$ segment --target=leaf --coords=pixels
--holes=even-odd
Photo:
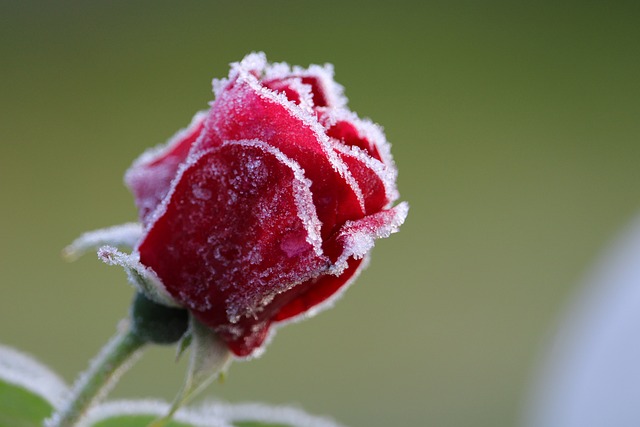
[[[92,425],[92,427],[145,427],[154,421],[157,417],[153,415],[122,415],[120,416],[115,416],[98,422]],[[190,424],[174,421],[173,420],[164,425],[167,427],[197,427],[193,424]]]
[[[59,377],[45,366],[28,356],[12,348],[0,345],[0,427],[40,427],[44,419],[49,416],[52,412],[61,402],[68,390],[66,386]]]
[[[208,407],[204,407],[200,409],[201,413],[205,418],[213,416],[218,417],[222,419],[234,427],[341,427],[341,425],[330,419],[311,415],[299,409],[290,407],[278,406],[272,406],[256,403],[247,403],[243,404],[215,404]]]
[[[165,427],[343,427],[333,421],[326,418],[310,415],[299,409],[295,408],[251,403],[247,404],[228,404],[216,402],[202,405],[195,408],[183,408],[177,411],[173,420],[167,420]],[[165,402],[150,400],[123,400],[104,403],[92,409],[81,427],[148,427],[159,416],[167,413],[172,406]]]
[[[256,421],[243,421],[245,422],[240,421],[242,422],[237,422],[233,423],[234,427],[295,427],[290,424],[286,424],[288,425],[278,423],[278,424],[271,423],[267,423]]]
[[[40,427],[44,419],[52,413],[53,408],[52,404],[42,397],[20,386],[0,380],[0,427]]]

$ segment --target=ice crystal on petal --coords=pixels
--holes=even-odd
[[[367,214],[375,213],[395,202],[399,196],[395,183],[396,179],[395,169],[370,156],[363,150],[355,146],[348,147],[341,144],[336,144],[334,148],[339,154],[357,181],[363,194]]]
[[[385,238],[399,230],[400,225],[402,225],[407,215],[409,207],[408,203],[402,202],[393,208],[370,215],[356,221],[347,221],[338,234],[336,240],[344,250],[335,264],[333,274],[340,274],[347,266],[347,262],[348,258],[353,257],[357,259],[363,258],[372,248],[376,239]]]
[[[141,155],[125,173],[125,183],[135,195],[141,221],[147,224],[153,212],[165,197],[169,191],[172,181],[175,177],[181,165],[186,159],[193,144],[202,130],[206,112],[199,112],[193,118],[189,126],[179,131],[166,143],[148,150]]]
[[[334,151],[323,127],[318,123],[316,118],[298,106],[288,101],[285,96],[263,87],[253,75],[241,71],[237,77],[216,99],[205,125],[205,131],[194,147],[195,151],[218,145],[228,139],[259,139],[283,152],[288,157],[300,164],[306,175],[312,182],[312,191],[318,215],[323,225],[323,235],[327,236],[332,232],[335,225],[350,219],[361,217],[364,211],[364,200],[358,184],[344,163]]]
[[[212,327],[228,322],[236,323],[243,317],[261,316],[262,309],[277,294],[318,274],[328,262],[322,255],[320,231],[320,222],[316,216],[310,186],[300,166],[273,147],[262,141],[229,141],[190,160],[170,196],[163,215],[155,220],[139,248],[142,263],[157,271],[169,292],[192,310],[200,320]],[[209,200],[203,200],[193,197],[193,186],[208,188],[213,195]],[[291,235],[301,236],[293,253],[289,240]],[[215,319],[207,318],[210,312],[216,312]],[[219,312],[227,314],[219,319]],[[229,197],[230,191],[235,197]]]
[[[334,70],[332,64],[316,65],[310,65],[307,69],[297,66],[292,67],[288,64],[283,62],[281,63],[275,63],[265,68],[264,79],[269,80],[281,79],[292,76],[301,78],[302,82],[311,86],[312,90],[314,106],[321,107],[342,108],[347,104],[347,100],[344,94],[344,88],[334,81]]]
[[[320,120],[327,129],[328,135],[348,145],[354,145],[366,150],[374,157],[380,160],[392,170],[397,175],[396,169],[391,152],[391,146],[386,138],[382,128],[368,119],[359,118],[356,113],[346,109],[322,109],[320,112]]]
[[[301,78],[297,77],[292,77],[276,80],[270,80],[262,82],[266,87],[277,92],[284,94],[286,98],[307,112],[312,114],[314,105],[313,99],[312,86],[308,84],[303,83]]]
[[[289,301],[285,304],[283,304],[274,319],[278,323],[274,323],[274,327],[278,327],[312,317],[320,312],[332,307],[341,297],[364,269],[368,264],[368,257],[366,256],[362,259],[349,259],[345,268],[339,275],[327,274],[300,285],[290,291],[295,297],[286,294],[276,297]]]

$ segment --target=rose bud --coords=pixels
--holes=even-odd
[[[188,309],[195,318],[215,332],[238,358],[258,355],[275,326],[311,315],[331,305],[363,269],[375,239],[394,233],[406,218],[408,206],[405,202],[392,207],[398,196],[395,184],[397,174],[388,143],[379,127],[348,110],[341,86],[334,82],[332,66],[291,67],[284,63],[268,64],[263,53],[248,55],[242,62],[233,64],[228,79],[214,80],[215,99],[209,111],[196,114],[190,126],[163,146],[144,153],[127,172],[124,180],[134,195],[143,229],[134,254],[141,265],[155,274],[162,289],[178,306]]]

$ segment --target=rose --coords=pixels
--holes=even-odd
[[[242,62],[233,64],[228,79],[214,80],[215,100],[208,111],[196,114],[190,126],[173,137],[166,145],[144,153],[126,173],[125,180],[134,195],[144,231],[136,249],[141,264],[153,270],[172,299],[218,335],[238,358],[258,354],[275,325],[310,315],[331,304],[363,268],[374,240],[396,231],[405,218],[408,208],[405,202],[391,208],[398,195],[395,185],[396,172],[387,141],[379,127],[347,110],[341,86],[334,82],[332,66],[290,67],[284,63],[268,64],[263,53],[248,55]]]

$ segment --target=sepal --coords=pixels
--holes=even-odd
[[[189,366],[183,387],[175,398],[167,414],[150,425],[150,427],[158,427],[165,426],[182,405],[205,388],[213,381],[224,373],[232,360],[232,354],[224,342],[210,329],[191,316],[190,328],[191,342],[191,352]]]
[[[134,248],[143,235],[143,229],[140,223],[126,223],[123,224],[101,229],[86,232],[76,239],[62,251],[63,257],[69,261],[74,261],[85,253],[90,250],[95,250],[102,246],[109,245],[107,246]]]
[[[129,254],[120,251],[116,248],[111,246],[103,246],[98,249],[98,258],[109,265],[117,265],[122,267],[127,274],[129,281],[137,290],[156,303],[171,307],[181,307],[171,296],[166,290],[164,286],[156,274],[149,268],[140,263],[138,254],[136,252]]]
[[[189,324],[189,315],[187,310],[178,308],[170,307],[155,302],[146,297],[143,293],[137,292],[135,296],[130,309],[131,327],[133,333],[146,342],[163,345],[177,343],[184,336]]]

